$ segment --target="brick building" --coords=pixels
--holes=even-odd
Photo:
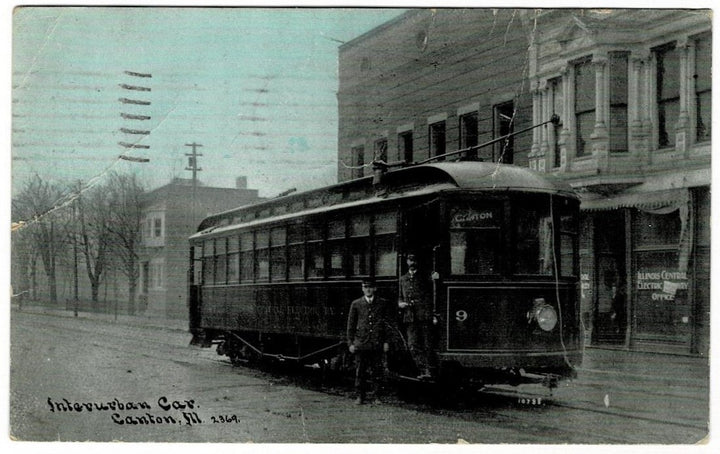
[[[235,188],[210,187],[199,184],[193,189],[192,180],[176,178],[168,184],[144,194],[142,201],[142,210],[141,229],[142,241],[139,261],[140,265],[140,279],[138,293],[140,310],[149,316],[176,318],[187,318],[187,272],[189,264],[189,254],[188,237],[195,232],[201,220],[209,215],[259,201],[258,191],[254,189],[247,189],[246,177],[239,177]]]
[[[538,10],[440,9],[411,11],[341,46],[339,61],[339,181],[367,175],[373,160],[414,162],[449,151],[466,148],[542,122],[557,114],[562,121],[480,150],[477,158],[529,167],[548,176],[570,182],[582,198],[581,267],[582,306],[588,343],[615,348],[706,355],[709,349],[711,92],[711,18],[708,10]]]

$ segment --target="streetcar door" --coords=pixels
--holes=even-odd
[[[441,229],[440,206],[439,202],[424,202],[403,212],[402,253],[401,268],[401,274],[407,273],[407,264],[404,257],[410,252],[415,253],[419,269],[429,274],[434,270],[434,248],[441,242]]]
[[[201,332],[200,326],[201,322],[201,298],[200,289],[202,274],[202,247],[194,246],[190,248],[190,260],[188,272],[188,298],[189,324],[190,330],[193,335],[192,344],[197,344],[201,341],[198,337]]]

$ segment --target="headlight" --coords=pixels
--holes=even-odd
[[[551,331],[556,325],[558,320],[556,311],[550,305],[546,305],[536,309],[535,317],[539,327],[545,331]]]
[[[545,302],[544,298],[538,298],[533,301],[533,307],[531,311],[527,313],[529,322],[536,321],[540,328],[545,331],[552,331],[557,324],[558,319],[557,314],[554,308]]]

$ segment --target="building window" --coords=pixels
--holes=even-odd
[[[147,212],[141,223],[142,228],[141,232],[143,243],[146,246],[156,247],[159,246],[163,246],[164,234],[163,228],[164,220],[164,212],[160,211],[154,211],[152,212]]]
[[[712,40],[711,35],[700,37],[695,42],[695,71],[694,75],[695,83],[696,115],[696,142],[709,141],[711,138],[711,107],[712,97],[711,88],[712,78],[711,73],[712,51]]]
[[[430,157],[433,157],[445,154],[446,150],[446,121],[441,121],[429,125],[429,135]],[[439,159],[444,161],[444,158]]]
[[[380,161],[387,162],[387,139],[383,138],[378,140],[374,142],[373,161]]]
[[[692,315],[691,303],[688,298],[689,281],[686,270],[681,270],[679,266],[679,245],[681,237],[682,222],[677,210],[667,214],[634,210],[632,219],[634,279],[633,286],[635,290],[635,306],[634,311],[635,331],[637,338],[686,342],[690,334],[690,325],[688,321]]]
[[[680,83],[680,68],[679,53],[673,43],[654,49],[657,64],[656,69],[656,96],[658,119],[658,148],[675,147],[674,123],[679,118]]]
[[[154,219],[154,223],[153,236],[156,237],[161,237],[162,235],[162,218],[159,218],[159,217]]]
[[[564,118],[564,111],[563,107],[564,97],[562,79],[560,78],[556,78],[549,81],[549,87],[552,98],[552,113],[558,116],[560,120],[558,124],[552,124],[553,132],[552,142],[551,144],[553,155],[553,167],[559,167],[561,164],[561,156],[560,137],[563,126]]]
[[[351,149],[352,163],[352,178],[361,178],[364,173],[364,146],[356,146]]]
[[[160,261],[151,261],[150,266],[150,279],[151,289],[164,289],[164,262]]]
[[[589,141],[590,137],[594,130],[595,118],[596,85],[595,76],[595,72],[591,64],[591,60],[589,57],[574,65],[575,89],[574,110],[576,125],[576,155],[579,157],[585,156],[591,153],[591,149]]]
[[[460,130],[460,149],[470,148],[478,145],[478,112],[472,112],[460,116],[459,120]],[[477,157],[477,149],[466,152],[465,157],[469,159],[473,159]]]
[[[494,138],[505,136],[513,133],[514,127],[514,120],[515,110],[513,101],[509,101],[493,106],[494,116]],[[509,137],[495,144],[495,155],[493,161],[511,164],[513,163],[514,143],[513,137]]]
[[[407,163],[413,163],[413,131],[406,131],[398,134],[398,151],[399,157]]]
[[[609,150],[612,152],[623,152],[628,150],[628,52],[610,52],[608,61],[609,69],[609,101],[610,105]]]

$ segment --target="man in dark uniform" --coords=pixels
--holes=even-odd
[[[398,307],[403,311],[402,316],[403,323],[406,325],[407,341],[410,352],[420,373],[418,379],[431,379],[434,366],[432,354],[433,348],[431,337],[434,316],[432,304],[432,281],[430,276],[419,273],[416,257],[414,253],[409,253],[406,258],[409,271],[399,279],[399,296]]]
[[[383,362],[383,353],[389,350],[387,339],[390,320],[389,302],[375,295],[376,287],[373,279],[363,279],[362,284],[363,297],[352,301],[348,316],[347,329],[347,340],[350,353],[355,354],[356,370],[355,386],[357,394],[356,403],[361,404],[365,402],[367,378],[372,379],[374,395],[377,402],[380,382],[384,371]]]

